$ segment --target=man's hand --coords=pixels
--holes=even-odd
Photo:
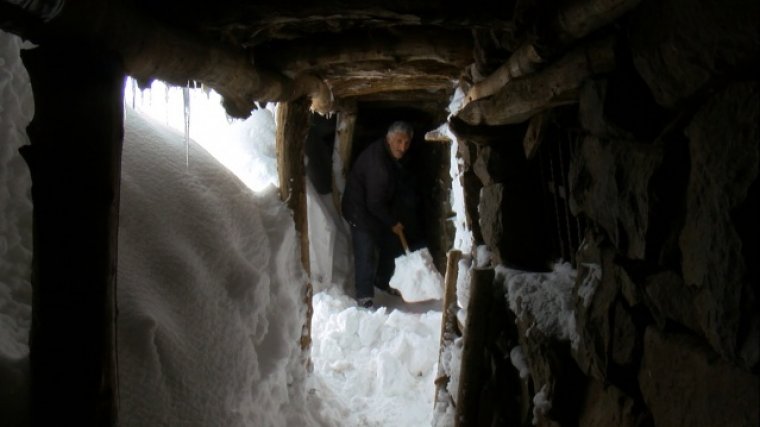
[[[404,228],[401,222],[398,222],[391,228],[392,232],[397,235],[400,236],[402,235],[403,229]]]

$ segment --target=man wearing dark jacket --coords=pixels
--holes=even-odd
[[[350,225],[354,250],[356,298],[359,305],[368,308],[373,306],[374,286],[393,295],[400,295],[388,285],[394,269],[395,248],[404,226],[394,214],[392,207],[399,183],[400,163],[410,146],[413,135],[413,128],[405,122],[394,122],[389,128],[385,137],[369,145],[360,155],[353,166],[348,178],[342,202],[343,215]]]

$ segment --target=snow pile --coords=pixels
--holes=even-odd
[[[539,421],[539,417],[546,414],[550,410],[552,406],[551,402],[548,398],[547,393],[547,386],[546,384],[542,386],[539,392],[534,395],[533,400],[534,407],[533,408],[533,413],[532,424],[537,425]]]
[[[399,310],[387,311],[386,306],[373,311],[357,308],[355,301],[335,286],[329,290],[314,295],[313,339],[312,358],[316,380],[315,389],[319,395],[333,395],[346,407],[338,409],[343,420],[339,425],[352,426],[400,426],[417,427],[431,424],[441,316],[440,311],[429,311],[421,314],[405,313]]]
[[[32,210],[30,189],[31,179],[27,166],[17,150],[29,142],[25,130],[33,115],[33,103],[29,78],[19,56],[22,43],[18,37],[0,31],[0,113],[0,187],[0,282],[0,358],[19,359],[28,353],[27,343],[31,317],[31,285],[29,280],[31,268],[32,249],[31,228]]]
[[[518,345],[511,350],[509,355],[512,365],[518,370],[520,378],[524,379],[527,378],[530,373],[528,366],[525,359],[524,353],[521,346]]]
[[[28,422],[25,411],[28,388],[28,342],[31,319],[31,303],[32,299],[30,278],[32,254],[32,231],[31,178],[26,164],[18,152],[18,148],[29,143],[25,129],[32,118],[34,108],[29,78],[18,54],[23,45],[20,38],[0,30],[0,419],[6,425],[23,425]]]
[[[305,368],[299,342],[305,316],[302,298],[306,278],[300,265],[297,241],[290,213],[279,201],[274,189],[257,197],[194,142],[189,148],[192,161],[186,166],[185,142],[180,134],[157,126],[128,109],[124,149],[120,221],[118,289],[119,318],[118,327],[120,394],[120,423],[125,426],[164,425],[205,426],[249,426],[332,425],[317,416],[319,401],[307,395],[304,385]]]
[[[575,348],[579,341],[574,314],[574,306],[573,287],[575,282],[576,274],[569,263],[556,263],[552,272],[548,273],[533,273],[510,269],[502,266],[497,267],[495,280],[501,280],[505,287],[510,309],[524,322],[529,315],[534,322],[531,327],[535,327],[545,334],[570,341]],[[526,333],[530,334],[530,328]]]
[[[395,259],[395,267],[394,274],[390,281],[390,286],[400,291],[404,300],[408,302],[416,302],[430,300],[437,300],[443,298],[443,278],[436,268],[433,262],[432,256],[427,248],[421,249],[399,257]]]
[[[222,97],[216,92],[199,88],[185,88],[170,86],[158,80],[152,82],[151,87],[145,90],[140,90],[131,78],[126,81],[125,92],[125,101],[127,105],[180,132],[187,132],[185,137],[193,140],[202,146],[250,188],[259,192],[271,185],[278,186],[276,166],[274,104],[270,104],[264,109],[253,110],[249,118],[242,120],[229,118],[221,105]],[[182,155],[186,163],[192,163],[194,157],[183,150]]]

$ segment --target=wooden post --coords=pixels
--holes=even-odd
[[[450,346],[454,339],[456,321],[456,310],[457,300],[456,296],[458,271],[458,264],[462,254],[460,250],[450,250],[447,255],[447,263],[444,281],[445,293],[444,293],[439,350],[439,358],[438,369],[435,384],[435,396],[438,396],[440,390],[448,387],[449,377],[443,372],[442,359],[443,352],[446,347]],[[437,402],[436,398],[433,403]]]
[[[300,239],[302,265],[308,277],[310,273],[310,267],[306,189],[304,158],[304,151],[309,129],[309,100],[304,98],[291,102],[278,104],[276,115],[277,128],[276,133],[276,147],[281,199],[286,202],[293,212],[295,227]],[[306,286],[304,301],[307,306],[306,318],[302,333],[301,341],[302,349],[309,349],[311,342],[311,320],[313,312],[312,299],[313,288],[309,277]]]
[[[117,424],[117,396],[118,392],[115,341],[117,239],[123,124],[123,88],[125,75],[119,58],[81,41],[46,43],[35,49],[22,51],[22,59],[29,73],[34,94],[35,116],[27,130],[31,144],[20,149],[31,171],[33,211],[32,323],[30,335],[31,401],[32,425],[112,426]]]
[[[343,110],[337,114],[334,151],[339,157],[342,165],[340,176],[335,176],[335,171],[333,174],[333,200],[338,212],[341,212],[341,199],[350,166],[353,137],[357,115],[355,102],[345,106]]]
[[[457,406],[456,410],[455,427],[480,425],[478,419],[479,399],[484,385],[483,369],[485,340],[490,304],[493,300],[492,296],[494,269],[473,269],[470,287],[470,299],[468,307],[461,364]]]

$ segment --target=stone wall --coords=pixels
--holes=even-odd
[[[585,237],[576,254],[575,319],[579,339],[575,345],[530,330],[530,322],[518,321],[515,329],[531,370],[522,392],[510,396],[536,409],[542,402],[528,400],[542,386],[551,409],[537,412],[537,425],[624,426],[759,426],[760,325],[758,275],[760,142],[760,38],[758,2],[729,1],[648,0],[618,23],[618,69],[585,82],[580,91],[574,124],[561,123],[567,133],[580,131],[583,137],[570,163],[568,174],[571,213],[586,220]],[[479,212],[479,232],[500,263],[508,263],[521,248],[538,260],[541,252],[531,252],[545,236],[531,233],[539,224],[540,208],[525,190],[519,198],[529,214],[516,218],[507,199],[515,195],[506,188],[532,188],[534,180],[516,140],[506,132],[486,144],[470,144],[465,162],[479,181],[468,187],[479,191],[478,199],[470,195],[470,212]],[[584,300],[579,291],[590,266],[599,266],[602,275],[595,293]],[[507,228],[520,226],[527,234],[507,234]],[[519,423],[530,426],[529,416]]]

